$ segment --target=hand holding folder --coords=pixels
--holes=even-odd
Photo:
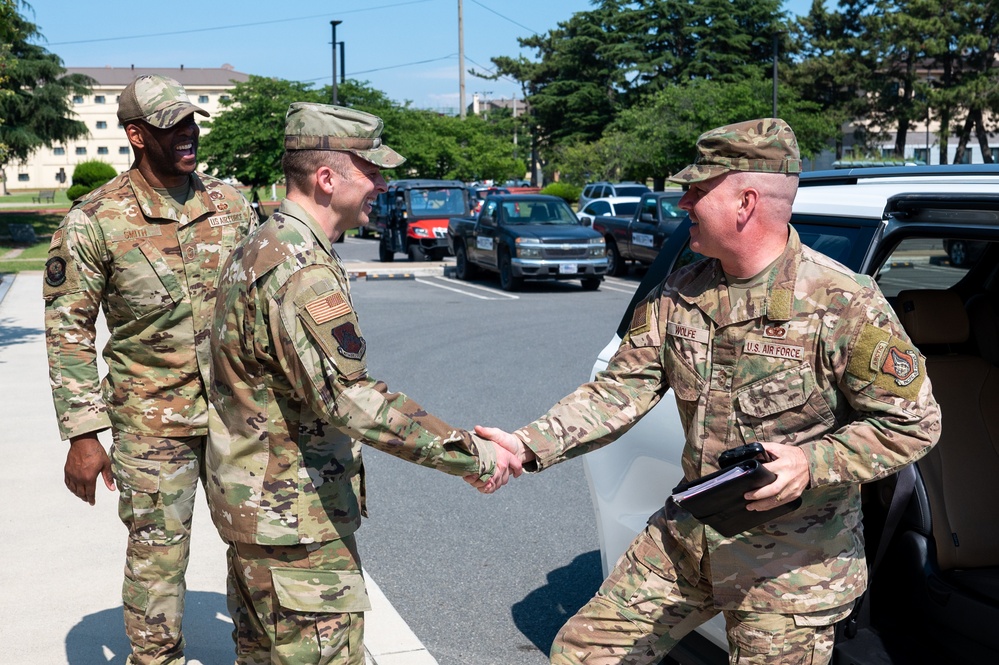
[[[672,499],[700,521],[712,527],[726,538],[771,521],[798,508],[801,504],[801,497],[766,511],[749,511],[746,507],[748,503],[743,494],[772,483],[776,478],[775,474],[763,466],[759,460],[751,459],[723,469],[693,481],[684,481],[673,490]]]

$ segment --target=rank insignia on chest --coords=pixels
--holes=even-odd
[[[786,339],[788,332],[786,325],[769,324],[764,327],[764,337],[766,338],[783,340]]]
[[[347,302],[342,293],[337,292],[309,302],[305,307],[308,312],[316,324],[322,324],[339,317],[347,315],[352,311],[350,306]]]
[[[364,356],[366,348],[366,343],[364,339],[357,334],[353,323],[348,321],[333,328],[331,332],[338,344],[337,351],[346,358],[353,360],[361,360]]]

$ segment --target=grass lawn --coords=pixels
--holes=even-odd
[[[27,223],[32,225],[36,234],[39,238],[39,242],[29,247],[14,244],[8,239],[0,239],[0,272],[10,273],[25,270],[43,270],[51,234],[57,229],[65,214],[60,213],[53,213],[47,214],[24,212],[0,212],[0,238],[9,237],[8,225],[12,223]],[[4,255],[14,249],[24,249],[16,258],[4,258]]]
[[[37,190],[31,191],[13,192],[5,196],[0,194],[0,203],[5,204],[24,204],[29,207],[32,206],[37,206],[41,208],[64,207],[68,208],[72,202],[67,197],[65,189],[55,191],[54,203],[47,200],[43,203],[35,203],[32,199],[38,197],[39,193]]]

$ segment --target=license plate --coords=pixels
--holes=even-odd
[[[569,263],[567,264],[561,264],[559,268],[560,274],[578,274],[578,265],[573,263]]]

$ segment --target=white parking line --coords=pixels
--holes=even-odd
[[[514,299],[519,299],[519,296],[500,292],[491,289],[470,284],[463,284],[464,287],[473,288],[477,288],[492,293],[492,296],[486,296],[468,292],[460,289],[432,282],[431,280],[417,278],[415,282],[447,290],[470,297],[485,300]],[[443,280],[443,278],[434,277],[435,280]]]

